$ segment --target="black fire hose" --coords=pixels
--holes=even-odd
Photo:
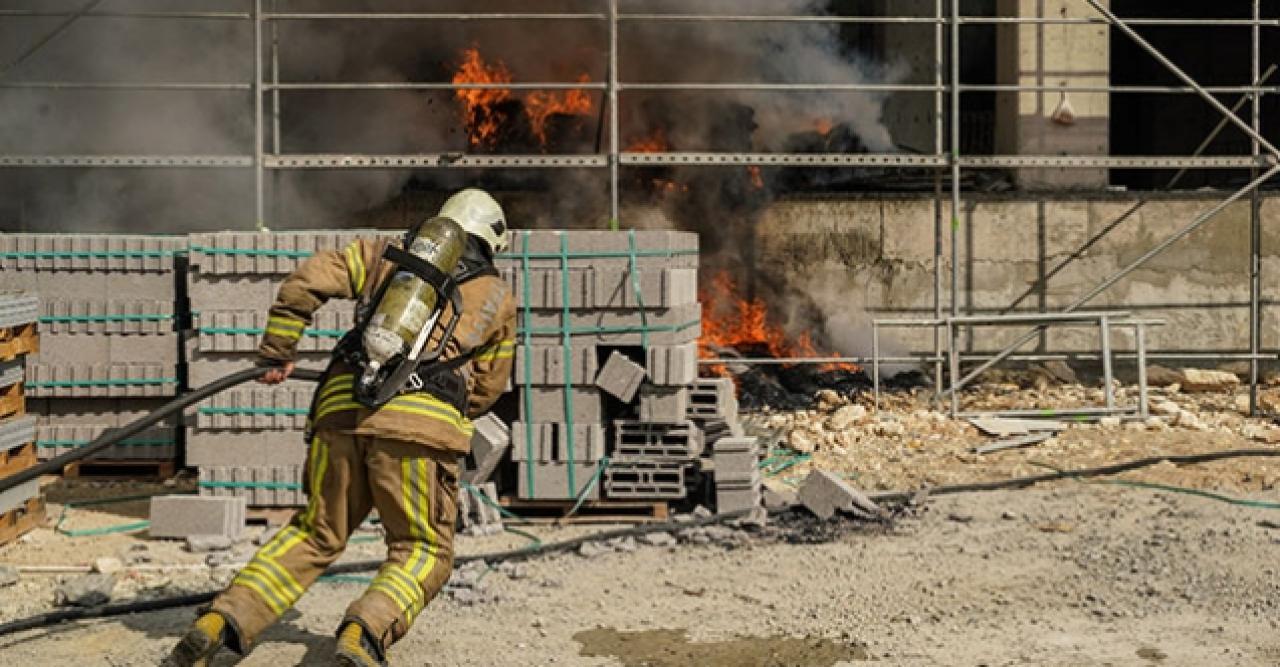
[[[233,387],[261,377],[275,367],[263,366],[248,369],[231,374],[167,403],[160,408],[118,430],[109,431],[86,445],[0,480],[0,493],[46,474],[61,474],[65,465],[88,458],[99,452],[141,432],[193,404]],[[323,373],[313,370],[295,369],[289,378],[318,382]]]

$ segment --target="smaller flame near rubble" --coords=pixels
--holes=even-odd
[[[809,331],[792,337],[779,325],[770,321],[768,305],[760,298],[746,299],[739,296],[736,283],[727,271],[718,274],[712,279],[710,287],[699,295],[702,308],[702,335],[699,345],[699,356],[704,359],[719,358],[722,350],[733,350],[748,356],[761,355],[779,359],[830,356],[837,355],[819,353]],[[824,372],[839,370],[855,373],[860,369],[853,364],[824,364],[817,371]],[[717,365],[708,369],[718,375],[728,375],[728,369]]]

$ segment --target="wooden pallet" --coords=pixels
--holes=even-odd
[[[0,515],[0,545],[6,544],[28,532],[43,523],[45,516],[45,504],[43,498],[36,497],[28,500],[22,505]]]
[[[25,414],[25,396],[22,382],[0,388],[0,419]]]
[[[669,505],[664,501],[638,501],[596,500],[583,502],[573,517],[565,518],[576,502],[571,500],[526,500],[504,495],[500,500],[501,505],[527,522],[543,524],[566,523],[586,524],[595,523],[646,523],[667,521],[669,517]]]
[[[38,464],[37,450],[34,443],[29,443],[0,453],[0,478],[4,478]]]
[[[39,348],[38,328],[35,322],[22,325],[0,328],[0,361],[7,361],[22,355],[38,352]]]
[[[175,473],[175,462],[171,460],[88,460],[70,463],[63,467],[63,477],[67,479],[154,481],[171,478]]]

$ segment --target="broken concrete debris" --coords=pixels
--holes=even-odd
[[[821,519],[829,519],[839,512],[849,513],[863,519],[882,519],[885,515],[885,511],[860,492],[832,473],[815,469],[806,479],[799,490],[799,501],[810,511]]]
[[[224,535],[191,535],[186,538],[186,549],[192,553],[207,553],[217,551],[225,551],[231,549],[234,543],[232,539]]]
[[[110,601],[116,584],[116,576],[109,574],[88,574],[71,580],[58,587],[54,593],[54,604],[58,606],[73,606],[90,607],[102,605]]]

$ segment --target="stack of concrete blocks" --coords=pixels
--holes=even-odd
[[[232,231],[189,235],[189,263],[187,286],[193,327],[184,334],[190,386],[196,389],[225,375],[254,365],[270,308],[285,277],[318,250],[342,250],[356,238],[376,235],[368,230],[262,233]],[[315,385],[309,382],[289,381],[276,386],[244,385],[211,398],[190,409],[186,415],[186,465],[198,468],[201,495],[245,498],[251,507],[298,506],[306,503],[301,483],[307,445],[304,441],[304,429]],[[321,308],[299,342],[298,367],[322,370],[337,339],[353,325],[354,301],[333,300]]]
[[[511,459],[516,462],[517,497],[526,500],[614,499],[655,500],[682,498],[685,494],[685,470],[702,455],[702,431],[688,420],[684,401],[697,374],[697,350],[701,311],[697,298],[698,239],[695,234],[666,231],[513,231],[509,251],[497,264],[519,302],[515,382],[517,417],[511,428]],[[610,458],[602,475],[599,470],[606,455]]]
[[[716,507],[719,513],[736,513],[762,506],[763,485],[758,467],[761,455],[757,438],[745,437],[739,418],[735,384],[729,377],[698,378],[691,389],[688,406],[688,417],[703,430],[710,445],[710,468],[713,472]]]
[[[36,323],[39,315],[39,301],[33,293],[18,291],[0,291],[0,478],[8,477],[36,465],[36,417],[27,413],[25,394],[25,357],[39,348]],[[43,520],[44,506],[39,493],[39,479],[35,479],[0,493],[0,545],[8,542],[33,528]]]
[[[31,411],[38,415],[38,453],[43,460],[85,445],[98,436],[156,408],[177,394],[180,385],[176,282],[177,257],[185,251],[185,239],[177,236],[9,234],[0,236],[0,282],[8,288],[33,290],[41,295],[40,321],[42,338],[40,353],[29,357],[26,370]],[[172,420],[100,453],[95,460],[171,461],[176,455],[177,423]]]

